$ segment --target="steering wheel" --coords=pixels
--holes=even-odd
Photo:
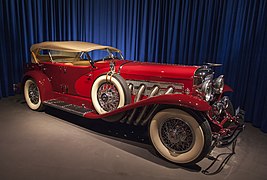
[[[114,59],[113,55],[108,55],[106,56],[102,59],[103,61],[106,60]]]

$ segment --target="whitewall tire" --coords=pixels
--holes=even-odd
[[[39,89],[37,85],[33,79],[27,79],[24,85],[24,97],[27,104],[29,108],[36,111],[40,111],[43,110],[43,105],[41,100],[40,93]]]
[[[172,109],[165,109],[159,112],[155,115],[151,121],[149,128],[149,132],[152,143],[159,154],[168,160],[175,163],[182,164],[190,164],[195,163],[199,161],[205,157],[209,150],[211,143],[211,132],[210,127],[207,121],[201,123],[196,120],[192,115],[182,110],[178,109],[170,108]]]
[[[117,74],[113,74],[112,76],[104,74],[100,76],[94,81],[91,92],[91,97],[93,105],[96,111],[100,114],[104,114],[126,105],[130,103],[131,97],[129,89],[125,81],[121,76]]]

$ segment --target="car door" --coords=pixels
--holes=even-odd
[[[43,64],[42,62],[42,69],[44,74],[46,74],[50,81],[52,86],[53,91],[61,93],[65,92],[64,91],[64,82],[63,78],[64,72],[64,68],[63,64],[59,63],[44,62]]]
[[[36,55],[36,57],[40,63],[39,65],[40,65],[42,71],[49,79],[49,80],[51,83],[53,91],[56,92],[62,93],[64,88],[63,87],[63,79],[62,79],[64,63],[58,63],[54,61],[50,50],[46,49],[40,49]]]
[[[70,95],[86,97],[89,98],[90,96],[90,91],[93,81],[93,69],[91,65],[80,66],[74,65],[66,65],[63,67],[62,80],[63,78],[63,83],[65,87],[65,92],[63,92]]]

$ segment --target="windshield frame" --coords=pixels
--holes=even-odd
[[[124,58],[121,52],[122,51],[113,51],[107,48],[105,49],[97,49],[92,51],[84,52],[81,53],[81,57],[85,52],[86,56],[87,57],[90,59],[83,59],[86,60],[97,62],[100,61],[119,59],[117,60],[124,60]],[[107,52],[107,55],[103,57],[95,59],[94,60],[90,54],[91,53],[96,52],[98,51]],[[115,56],[115,52],[116,53],[118,53],[118,57],[117,54]]]

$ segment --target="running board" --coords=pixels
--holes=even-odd
[[[83,117],[85,115],[83,114],[89,113],[93,111],[94,110],[90,109],[80,106],[72,104],[66,103],[66,102],[54,99],[46,101],[43,102],[44,105],[59,109],[70,113],[78,115]]]

